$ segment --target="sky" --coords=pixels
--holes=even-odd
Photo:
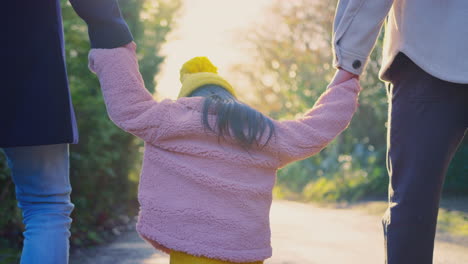
[[[183,0],[183,6],[173,31],[168,36],[167,43],[162,46],[161,55],[166,57],[161,69],[156,78],[157,82],[156,93],[158,98],[166,98],[175,99],[180,89],[179,70],[183,63],[192,58],[198,56],[206,56],[218,67],[220,75],[226,75],[230,65],[241,62],[243,57],[248,55],[243,52],[236,43],[239,33],[253,25],[265,13],[265,9],[272,0]]]

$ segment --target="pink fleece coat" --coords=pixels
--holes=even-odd
[[[277,170],[289,163],[306,158],[319,152],[347,127],[357,107],[357,100],[360,89],[358,81],[354,79],[327,89],[318,100],[313,108],[299,119],[290,121],[273,121],[277,132],[265,148],[255,148],[247,152],[230,139],[219,141],[216,135],[205,130],[201,121],[203,97],[182,98],[175,101],[167,100],[156,102],[144,86],[135,53],[136,45],[132,43],[122,47],[111,49],[94,49],[89,53],[90,69],[98,75],[109,115],[115,124],[145,141],[145,148],[138,195],[140,210],[137,229],[141,235],[154,241],[161,249],[182,251],[194,255],[237,262],[263,261],[271,256],[269,214]]]

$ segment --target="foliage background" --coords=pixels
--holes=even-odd
[[[141,142],[116,128],[108,119],[97,80],[87,69],[87,56],[89,49],[85,24],[79,19],[66,1],[62,0],[68,71],[71,89],[80,130],[80,144],[71,146],[71,177],[73,188],[72,198],[76,207],[73,215],[72,246],[84,246],[102,242],[108,238],[110,233],[118,232],[118,225],[128,223],[128,216],[134,215],[136,210],[137,167],[140,162]],[[310,108],[325,88],[334,72],[330,47],[333,18],[336,1],[299,0],[291,1],[274,0],[263,24],[255,25],[249,32],[243,32],[237,44],[246,47],[251,59],[232,68],[234,82],[245,83],[244,100],[276,119],[293,118]],[[350,201],[372,197],[385,197],[388,179],[385,166],[387,103],[385,86],[377,77],[381,57],[382,37],[380,37],[373,52],[366,72],[361,78],[363,89],[360,98],[360,107],[349,128],[326,149],[316,156],[286,167],[279,172],[275,193],[277,197],[296,198],[311,201]],[[154,93],[155,82],[154,78],[164,58],[158,54],[160,46],[166,41],[166,36],[174,26],[174,20],[181,5],[181,0],[129,0],[120,2],[125,19],[129,24],[139,47],[140,68],[147,87]],[[21,246],[22,225],[20,212],[16,207],[13,184],[3,156],[0,154],[0,262],[10,263],[16,260]],[[448,194],[468,194],[468,143],[466,138],[450,166],[444,191]]]
[[[288,119],[297,117],[311,107],[326,87],[335,71],[331,64],[333,55],[330,48],[333,19],[337,1],[298,0],[294,1],[285,1],[275,0],[263,22],[242,33],[239,40],[252,57],[244,63],[234,66],[233,71],[238,73],[234,79],[241,80],[248,91],[243,91],[244,99],[272,117],[278,119]],[[371,57],[365,73],[361,77],[362,91],[360,97],[360,106],[349,128],[343,133],[329,146],[319,154],[303,161],[292,164],[279,171],[275,193],[277,197],[324,202],[349,201],[371,197],[386,198],[388,179],[385,160],[386,152],[387,99],[385,84],[377,78],[382,54],[383,33],[381,33]],[[448,194],[468,194],[468,142],[466,138],[450,166],[444,190]]]
[[[119,226],[129,222],[129,216],[135,215],[137,211],[136,195],[138,175],[137,166],[140,162],[142,143],[134,137],[118,129],[108,118],[97,78],[87,69],[87,56],[90,48],[85,23],[76,15],[68,1],[61,0],[66,44],[67,65],[70,87],[79,127],[80,141],[78,145],[70,145],[70,175],[73,188],[72,200],[75,205],[73,214],[72,235],[71,242],[73,247],[92,245],[106,240],[114,233],[118,233]],[[120,2],[123,15],[130,27],[138,46],[138,53],[142,74],[148,89],[154,93],[155,82],[154,78],[164,58],[158,54],[161,45],[173,26],[175,16],[181,5],[181,0],[128,0]],[[22,231],[21,212],[17,209],[14,194],[14,187],[6,165],[4,156],[0,154],[0,262],[13,263],[17,260],[22,243]]]

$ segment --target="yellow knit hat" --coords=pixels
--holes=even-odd
[[[236,96],[235,92],[232,86],[223,78],[217,74],[217,67],[212,64],[210,60],[206,57],[195,57],[185,63],[182,67],[180,71],[180,79],[182,86],[178,98],[189,96],[191,94],[197,89],[202,86],[211,84],[221,86],[234,96]]]

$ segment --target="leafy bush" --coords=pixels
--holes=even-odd
[[[138,209],[136,198],[138,175],[142,146],[141,141],[117,128],[108,118],[97,78],[87,69],[87,58],[89,47],[86,25],[74,12],[68,1],[62,0],[62,8],[65,34],[68,76],[80,134],[80,144],[70,145],[70,173],[73,190],[72,201],[76,206],[73,213],[72,236],[71,241],[73,246],[82,246],[99,243],[105,240],[116,226],[128,222],[131,215],[135,215]],[[150,91],[154,91],[154,78],[163,59],[158,52],[173,24],[174,17],[181,4],[180,0],[134,0],[121,3],[123,14],[130,26],[138,46],[138,54],[140,58],[142,75]],[[23,228],[19,209],[17,209],[14,194],[14,187],[3,156],[0,156],[0,262],[9,259],[15,259],[19,256],[18,251],[21,247],[21,233]]]
[[[9,171],[6,165],[6,158],[0,150],[0,263],[11,263],[19,257],[20,244],[22,240],[21,230],[23,227],[21,220],[21,213],[17,206],[14,190],[14,185],[12,180],[9,176]]]
[[[247,85],[243,84],[246,94],[254,92],[255,96],[245,97],[246,101],[275,119],[291,119],[311,108],[319,96],[325,89],[335,70],[331,65],[332,59],[331,42],[333,18],[337,1],[322,1],[308,0],[286,1],[275,0],[272,5],[264,21],[249,31],[242,33],[242,40],[247,39],[247,48],[252,52],[251,59],[233,68],[238,74],[237,79],[246,80]],[[359,78],[363,89],[360,95],[360,106],[348,129],[337,138],[333,143],[320,153],[306,160],[292,164],[280,170],[275,193],[286,198],[299,195],[302,199],[318,201],[330,201],[353,200],[376,195],[384,198],[387,192],[388,178],[385,155],[386,151],[387,101],[386,86],[377,78],[382,54],[383,34],[381,34],[368,64],[366,72]],[[468,140],[464,141],[450,166],[445,187],[446,192],[468,194]]]

